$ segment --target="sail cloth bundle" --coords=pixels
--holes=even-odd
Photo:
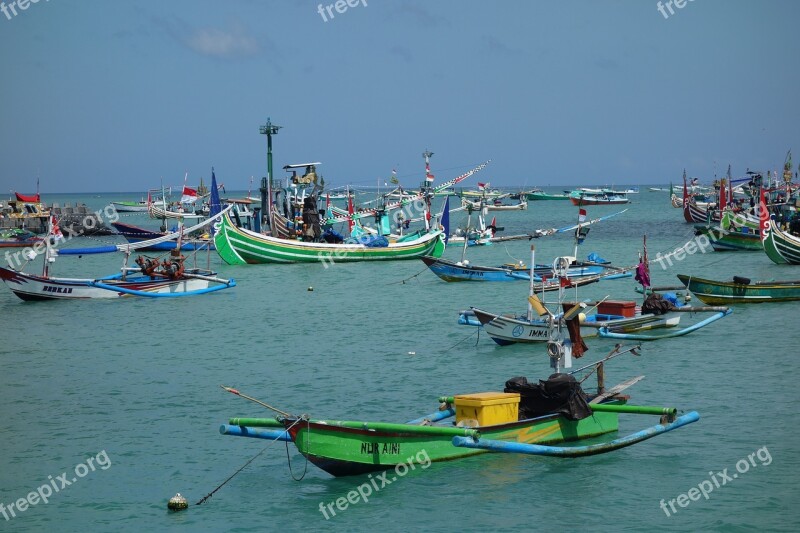
[[[546,380],[541,380],[537,383],[529,383],[525,377],[514,377],[505,383],[504,393],[520,393],[519,416],[520,420],[528,419],[553,413],[558,413],[570,420],[580,420],[591,416],[592,412],[587,402],[587,396],[575,378],[569,374],[557,373],[552,375]]]
[[[673,294],[662,295],[657,293],[653,293],[642,303],[642,314],[646,314],[661,315],[669,312],[675,310],[677,301],[677,297]],[[672,298],[665,297],[667,296],[672,296]]]

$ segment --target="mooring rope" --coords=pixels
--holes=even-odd
[[[250,459],[223,482],[213,490],[196,503],[195,505],[200,505],[210,498],[220,489],[257,458],[267,451],[274,442],[278,441],[280,437],[276,437],[275,439],[270,440],[266,446],[263,449]],[[295,425],[303,419],[300,418],[285,430],[287,432]],[[288,442],[287,444],[287,454],[288,452]]]
[[[425,267],[419,272],[411,276],[400,281],[392,282],[385,284],[388,285],[400,284],[404,284],[408,281],[415,278],[425,272],[429,268]]]
[[[478,335],[478,339],[476,341],[476,346],[479,339],[480,330],[482,329],[482,326],[476,328],[476,331],[463,338],[453,345],[445,349],[444,352],[445,353],[451,350],[460,344],[464,342],[477,334]]]
[[[290,456],[288,442],[285,442],[286,448],[287,460],[288,468],[289,466],[290,475],[294,481],[301,481],[305,476],[307,472],[308,468],[308,461],[309,463],[308,454],[310,451],[310,422],[307,417],[303,416],[296,422],[292,425],[292,427],[305,417],[307,425],[306,440],[306,447],[307,453],[304,454],[305,460],[304,470],[301,476],[298,478],[295,477],[292,469]]]

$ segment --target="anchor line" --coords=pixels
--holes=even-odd
[[[290,475],[294,481],[302,481],[307,473],[309,460],[308,455],[310,452],[310,424],[308,416],[303,416],[289,427],[292,427],[301,421],[299,420],[305,419],[307,424],[306,439],[306,447],[308,453],[304,454],[305,460],[304,470],[302,474],[299,478],[295,478],[292,468],[289,450],[288,442],[285,441],[286,452],[287,456],[287,464],[289,468]]]
[[[250,459],[241,467],[237,470],[229,477],[213,490],[196,503],[194,505],[201,505],[215,494],[220,489],[251,463],[269,449],[271,445],[279,439],[279,437],[274,438],[263,449]],[[297,421],[285,430],[287,431],[302,419],[298,419]]]
[[[427,270],[427,266],[419,272],[409,277],[397,282],[392,282],[385,284],[388,285],[400,284],[404,284],[408,281],[415,278],[423,273]]]

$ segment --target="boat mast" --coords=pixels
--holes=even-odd
[[[421,187],[421,191],[423,192],[426,209],[424,218],[426,231],[430,231],[431,201],[429,191],[431,183],[429,182],[430,170],[429,161],[433,153],[427,149],[422,154],[425,161],[425,179]],[[402,200],[402,194],[401,196],[401,202]]]
[[[271,223],[272,202],[273,172],[272,147],[272,136],[277,134],[279,129],[283,127],[271,123],[271,118],[268,116],[267,123],[259,127],[259,133],[267,135],[267,177],[263,178],[260,189],[261,195],[261,206],[262,220],[272,228]]]
[[[47,278],[49,274],[49,264],[51,256],[52,251],[51,244],[51,240],[53,237],[53,215],[51,214],[48,218],[48,228],[47,235],[45,241],[45,246],[46,244],[42,276],[43,278]]]
[[[530,275],[529,288],[528,311],[527,317],[529,322],[533,320],[533,308],[532,301],[535,294],[535,245],[531,245],[531,252]],[[542,284],[544,285],[544,280],[542,280]]]
[[[465,256],[468,244],[469,236],[469,231],[471,220],[472,208],[469,203],[467,207],[468,216],[464,232],[464,245],[462,250],[461,263],[464,264]]]

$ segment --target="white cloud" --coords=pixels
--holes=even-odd
[[[203,55],[220,58],[230,58],[251,56],[257,54],[260,49],[258,42],[255,38],[249,35],[244,27],[240,25],[236,25],[228,29],[214,28],[202,28],[195,30],[193,34],[186,39],[185,43],[193,50]]]

